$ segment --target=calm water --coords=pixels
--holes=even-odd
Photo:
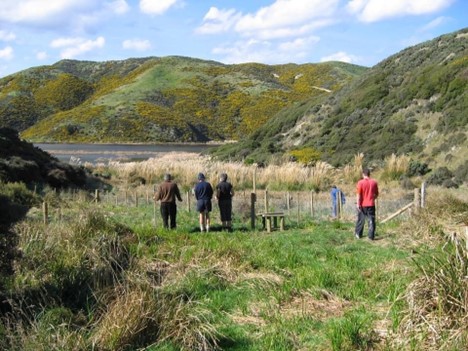
[[[139,160],[145,160],[150,158],[159,157],[168,153],[174,152],[183,153],[194,153],[199,154],[216,145],[196,144],[156,144],[152,145],[118,144],[52,144],[38,143],[34,145],[49,153],[62,161],[72,163],[89,162],[93,163],[100,162],[106,162],[110,160],[128,161]]]

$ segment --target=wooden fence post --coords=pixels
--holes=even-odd
[[[311,190],[310,195],[310,204],[311,212],[311,216],[313,219],[315,215],[314,210],[314,192],[315,191]]]
[[[157,202],[155,198],[153,198],[153,223],[156,228],[157,221],[156,218],[156,204]],[[154,194],[156,191],[156,189],[154,185],[153,192]]]
[[[256,216],[255,209],[256,195],[253,191],[253,193],[251,193],[250,201],[251,205],[250,211],[251,223],[251,228],[252,230],[255,229],[255,224]]]
[[[43,202],[43,221],[44,225],[48,225],[48,206],[47,202]]]
[[[287,195],[287,199],[286,197],[287,203],[287,207],[288,215],[290,215],[290,194],[288,190]]]
[[[424,208],[425,207],[426,191],[426,184],[424,181],[421,186],[421,208]]]
[[[421,205],[420,198],[420,190],[417,188],[415,188],[414,191],[414,212],[417,213],[419,212],[420,206]]]
[[[138,195],[138,191],[135,191],[135,207],[138,207],[138,203],[139,199]]]
[[[268,211],[269,207],[268,191],[269,190],[265,189],[264,198],[264,208],[265,206],[264,212],[266,213],[270,211]]]
[[[299,192],[297,192],[297,223],[299,227],[300,217],[300,201]]]
[[[342,194],[341,190],[339,190],[337,196],[338,194],[337,203],[337,218],[340,219],[341,219],[342,209]]]
[[[253,193],[256,194],[256,177],[257,167],[256,165],[253,171]]]
[[[190,214],[191,210],[190,197],[190,191],[187,191],[186,194],[187,208],[187,210]]]
[[[98,189],[95,189],[95,193],[94,200],[96,203],[99,202],[100,202],[100,198],[99,191]]]

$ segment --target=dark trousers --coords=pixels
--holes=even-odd
[[[232,200],[230,199],[220,199],[218,203],[220,211],[220,215],[221,219],[222,222],[231,221],[232,219]]]
[[[376,218],[375,205],[370,207],[362,207],[358,212],[357,220],[356,225],[355,232],[359,237],[363,237],[363,231],[366,219],[367,217],[368,225],[368,238],[373,240],[375,237]]]
[[[164,228],[169,228],[169,219],[170,221],[170,228],[176,228],[176,219],[177,207],[175,203],[166,202],[162,202],[160,208],[161,214],[163,221]]]

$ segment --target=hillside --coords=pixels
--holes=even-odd
[[[22,137],[32,141],[67,142],[199,142],[238,139],[258,129],[278,111],[297,102],[312,97],[325,97],[332,92],[339,90],[366,69],[358,66],[341,63],[269,65],[255,64],[225,65],[217,62],[181,57],[151,57],[119,61],[97,62],[64,60],[50,66],[35,67],[0,79],[0,126],[14,128],[21,132]]]
[[[273,156],[282,156],[295,149],[308,149],[319,153],[321,159],[336,165],[347,163],[358,153],[365,153],[366,159],[377,163],[393,153],[410,155],[430,164],[458,166],[467,161],[468,89],[468,29],[464,29],[406,49],[392,56],[373,67],[351,84],[322,101],[312,98],[302,104],[293,106],[284,110],[247,138],[235,145],[226,145],[215,151],[215,155],[235,159],[247,159],[253,162],[266,162]]]
[[[19,138],[18,134],[15,130],[6,128],[0,128],[0,183],[22,182],[30,186],[37,185],[39,190],[44,186],[49,186],[53,188],[84,188],[89,185],[91,180],[89,176],[82,167],[74,166],[67,163],[61,162],[46,152]],[[99,184],[95,181],[95,185]]]

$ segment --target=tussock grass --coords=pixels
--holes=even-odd
[[[468,266],[468,235],[466,228],[468,221],[468,203],[450,195],[440,196],[431,197],[427,209],[422,209],[412,222],[415,236],[424,244],[419,246],[418,251],[413,258],[414,263],[419,274],[408,287],[402,297],[407,307],[402,311],[401,321],[399,328],[399,344],[429,350],[445,350],[464,349],[468,343],[468,282],[467,278]],[[418,225],[413,225],[417,221]]]

